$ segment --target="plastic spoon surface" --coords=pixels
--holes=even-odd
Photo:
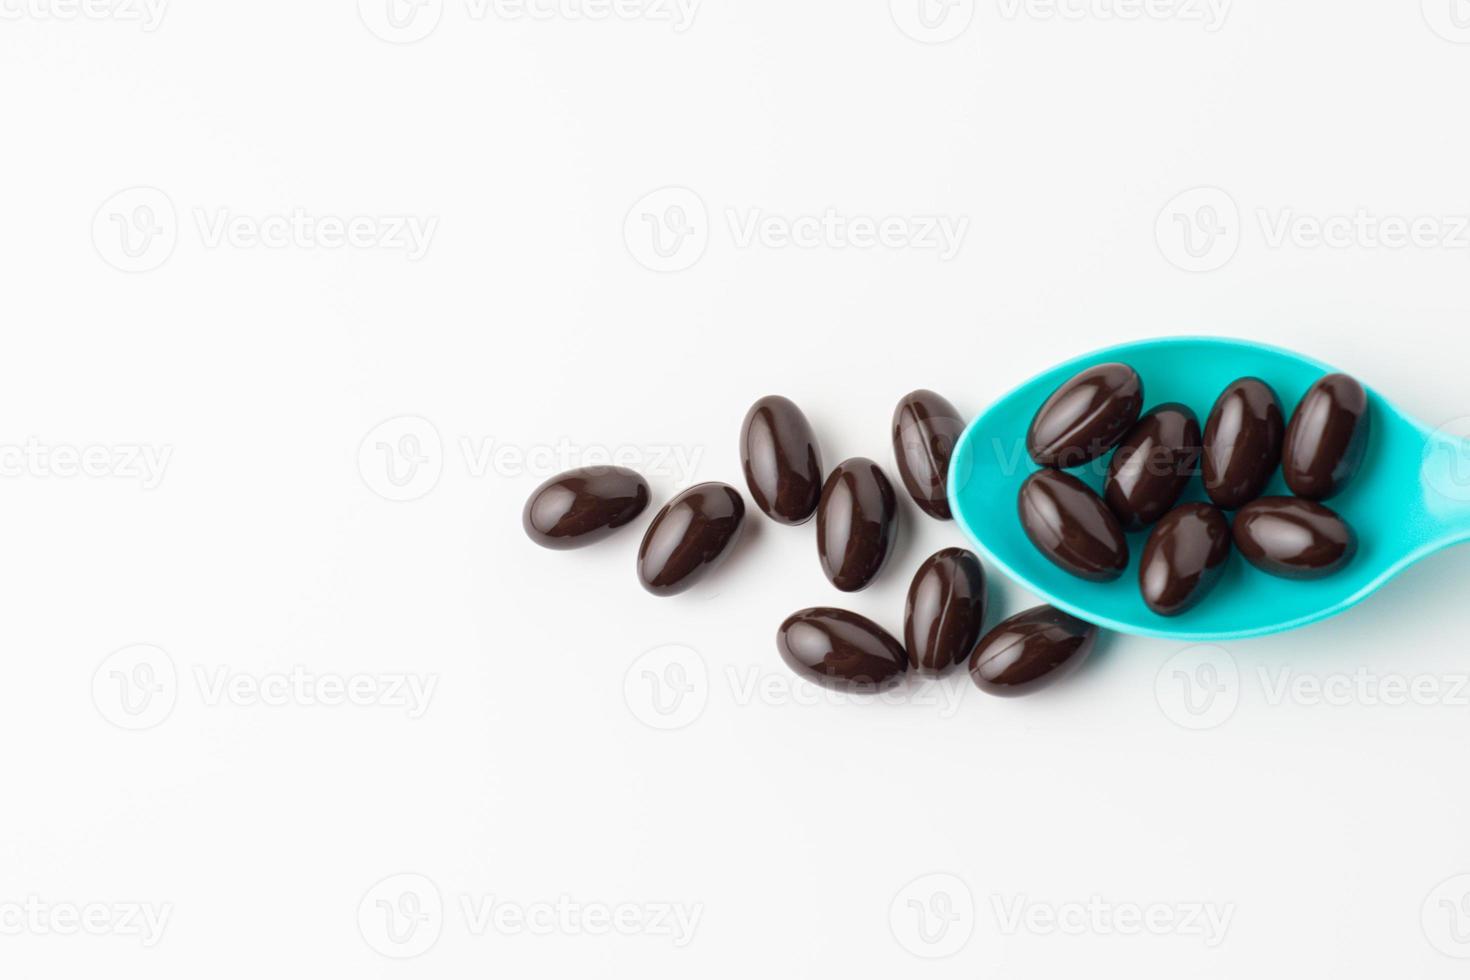
[[[953,452],[948,491],[954,519],[991,563],[1049,603],[1105,628],[1138,635],[1193,640],[1239,639],[1285,631],[1329,617],[1361,601],[1409,564],[1446,546],[1470,539],[1470,442],[1431,428],[1397,410],[1359,377],[1369,395],[1371,431],[1363,466],[1346,490],[1324,503],[1344,517],[1358,535],[1358,552],[1346,569],[1320,580],[1298,581],[1268,575],[1233,553],[1217,586],[1198,606],[1175,618],[1158,615],[1145,606],[1138,587],[1138,566],[1147,532],[1129,534],[1130,566],[1115,582],[1095,583],[1076,578],[1052,564],[1025,538],[1016,511],[1020,484],[1038,468],[1025,452],[1025,435],[1035,411],[1060,384],[1087,367],[1116,360],[1131,365],[1143,379],[1145,408],[1174,400],[1193,408],[1202,426],[1217,396],[1231,381],[1244,376],[1260,377],[1277,392],[1287,418],[1311,383],[1336,369],[1289,351],[1238,339],[1181,337],[1142,341],[1097,351],[1059,365],[1027,381],[992,405],[966,428]],[[1099,491],[1108,457],[1068,471]],[[1196,476],[1180,500],[1207,500]],[[1289,495],[1278,469],[1265,494]]]

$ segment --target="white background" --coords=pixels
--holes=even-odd
[[[1115,636],[1068,682],[1031,699],[988,699],[960,675],[881,704],[822,697],[787,673],[772,643],[780,619],[807,604],[846,604],[898,632],[907,580],[923,556],[962,537],[905,502],[902,544],[875,587],[843,598],[820,575],[811,527],[782,528],[757,515],[721,573],[676,599],[647,596],[633,575],[640,525],[581,553],[545,552],[521,533],[520,505],[548,472],[620,449],[650,472],[657,501],[694,480],[739,481],[736,433],[751,400],[778,391],[806,408],[828,464],[865,454],[892,468],[887,421],[900,394],[932,386],[971,416],[1015,383],[1064,358],[1127,339],[1194,332],[1264,339],[1340,365],[1431,424],[1466,416],[1470,11],[1447,0],[1380,4],[1151,1],[1146,8],[961,0],[920,13],[910,1],[697,4],[524,9],[432,0],[389,22],[384,1],[128,4],[5,0],[0,35],[5,353],[0,398],[0,569],[8,636],[0,701],[0,971],[7,976],[850,976],[1017,977],[1462,976],[1470,946],[1465,603],[1470,551],[1433,557],[1348,614],[1297,633],[1204,650]],[[741,233],[753,215],[795,228],[830,211],[845,221],[965,222],[958,253],[836,236],[807,247]],[[646,222],[679,222],[691,232],[659,258]],[[995,576],[992,621],[1031,601]],[[394,230],[404,217],[433,232],[413,251]],[[1383,244],[1412,218],[1429,218],[1419,242]],[[294,213],[308,230],[258,242]],[[331,224],[356,218],[358,243],[342,245]],[[153,932],[129,920],[129,907],[166,918]],[[698,914],[691,933],[660,911]],[[322,704],[350,684],[360,703]],[[1229,919],[1218,935],[1192,909]],[[1314,225],[1347,234],[1314,244]]]

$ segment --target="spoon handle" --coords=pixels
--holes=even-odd
[[[1448,543],[1470,539],[1470,441],[1436,430],[1428,433],[1424,447],[1421,471],[1424,504],[1428,517],[1437,525],[1436,532]]]

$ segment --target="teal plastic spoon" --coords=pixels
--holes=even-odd
[[[1329,617],[1359,602],[1412,562],[1449,545],[1470,539],[1470,442],[1430,428],[1400,412],[1370,388],[1371,435],[1363,466],[1345,492],[1326,502],[1356,530],[1360,547],[1349,566],[1332,576],[1310,581],[1287,580],[1258,570],[1233,553],[1217,586],[1199,605],[1177,617],[1158,616],[1141,601],[1137,570],[1147,532],[1129,535],[1130,566],[1120,580],[1097,584],[1074,577],[1051,563],[1026,538],[1017,516],[1017,495],[1022,481],[1037,468],[1025,452],[1025,433],[1036,410],[1057,386],[1088,366],[1117,360],[1132,366],[1144,381],[1145,409],[1171,400],[1191,407],[1203,425],[1214,400],[1230,381],[1249,374],[1273,386],[1288,417],[1308,386],[1334,368],[1289,351],[1234,339],[1181,337],[1142,341],[1097,351],[1056,366],[1007,393],[966,428],[952,455],[948,494],[954,518],[990,562],[1049,603],[1100,626],[1137,635],[1193,640],[1239,639],[1285,631]],[[1071,470],[1096,490],[1101,488],[1103,465],[1101,461]],[[1206,500],[1197,477],[1181,500]],[[1267,494],[1288,494],[1278,468]]]

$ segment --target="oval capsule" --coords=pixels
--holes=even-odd
[[[984,569],[977,556],[964,548],[945,548],[931,555],[920,567],[913,578],[906,597],[904,643],[911,669],[941,674],[969,657],[982,631],[987,599]]]
[[[829,688],[847,691],[873,690],[900,679],[907,669],[907,656],[897,640],[874,622],[856,613],[829,607],[812,607],[795,613],[782,622],[777,634],[777,646],[783,661],[795,672]]]
[[[1049,396],[1034,416],[1027,433],[1027,450],[1038,465],[1059,468],[1075,467],[1103,455],[1117,443],[1137,420],[1143,406],[1143,385],[1138,375],[1130,366],[1120,363],[1107,363],[1088,368],[1068,380]]]
[[[1043,555],[1065,570],[1084,579],[1101,582],[1112,581],[1121,576],[1128,563],[1128,544],[1118,520],[1098,496],[1075,476],[1054,470],[1038,470],[1023,482],[1018,497],[1018,509],[1022,526],[1027,536]]]
[[[951,403],[933,391],[918,389],[903,397],[895,409],[892,424],[892,438],[897,468],[903,485],[920,509],[935,519],[948,520],[952,517],[948,500],[948,477],[953,449],[965,427],[964,421]]]
[[[1315,500],[1325,500],[1339,493],[1360,467],[1366,451],[1370,426],[1367,393],[1356,380],[1344,374],[1330,374],[1315,382],[1297,405],[1286,430],[1282,453],[1282,471],[1287,485],[1297,496]]]
[[[645,534],[638,553],[637,568],[640,581],[649,592],[661,596],[673,595],[686,590],[727,558],[741,531],[745,507],[739,492],[724,483],[710,482],[690,487],[673,498],[657,513]]]
[[[1201,450],[1201,434],[1196,415],[1180,403],[1165,403],[1144,414],[1129,431],[1110,459],[1104,486],[1104,499],[1126,531],[1137,531],[1153,524],[1171,509],[1197,469]]]
[[[969,669],[972,680],[982,690],[995,695],[1012,696],[1027,694],[1054,683],[1080,666],[1093,649],[1098,632],[1097,627],[1053,607],[1044,605],[1024,611],[1001,622],[980,640],[970,660]]]
[[[757,400],[746,414],[741,431],[741,461],[748,489],[756,506],[770,518],[782,524],[799,525],[810,519],[817,508],[823,483],[819,449],[812,427],[798,406],[784,396],[772,395]]]
[[[897,499],[891,483],[878,465],[869,458],[855,457],[839,464],[828,477],[823,487],[817,514],[817,547],[822,570],[835,587],[844,592],[858,591],[868,586],[882,569],[891,553],[896,539],[898,518]]]
[[[1320,578],[1338,571],[1350,562],[1356,551],[1356,537],[1349,525],[1334,511],[1314,501],[1291,497],[1262,497],[1242,507],[1236,514],[1233,530],[1234,543],[1243,556],[1255,566],[1274,575],[1296,579]]]
[[[650,498],[649,484],[640,474],[622,467],[598,466],[571,470],[550,478],[533,491],[523,509],[523,528],[531,540],[544,547],[559,550],[578,548],[601,540],[635,519],[646,507]]]
[[[1224,569],[1230,551],[1231,527],[1219,508],[1203,503],[1187,503],[1173,509],[1158,522],[1146,541],[1139,568],[1140,589],[1146,605],[1157,614],[1175,617],[1198,604],[1215,585]]]
[[[1201,474],[1206,493],[1218,507],[1233,510],[1258,497],[1264,490],[1280,462],[1286,421],[1279,398],[1269,385],[1256,377],[1243,377],[1231,383],[1216,400],[1207,418],[1203,439]]]

